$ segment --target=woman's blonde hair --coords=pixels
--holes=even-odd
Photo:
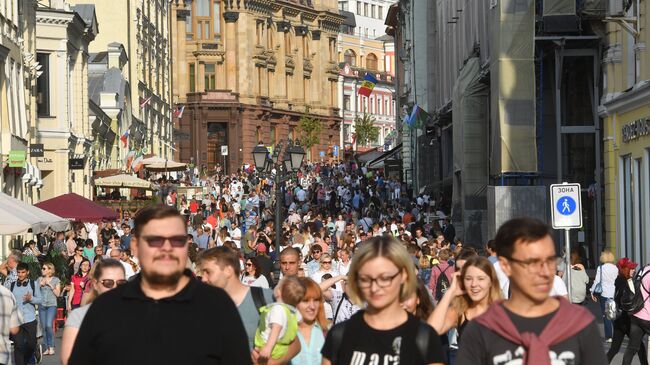
[[[614,254],[610,251],[609,250],[605,250],[601,253],[600,257],[600,261],[602,264],[607,263],[613,263],[615,262],[615,258]]]
[[[44,262],[42,266],[48,267],[51,271],[50,272],[54,278],[55,275],[56,277],[56,270],[54,265],[50,262]]]
[[[391,261],[402,273],[406,274],[406,280],[401,286],[399,300],[402,302],[411,297],[417,288],[417,277],[414,263],[403,244],[394,238],[389,236],[381,236],[367,239],[355,253],[349,270],[348,289],[348,296],[353,303],[360,305],[365,301],[358,285],[358,272],[367,262],[375,258],[382,257]]]
[[[488,304],[492,304],[494,302],[503,298],[496,272],[488,259],[480,256],[473,256],[468,259],[463,266],[459,277],[461,289],[465,291],[467,290],[464,286],[464,281],[467,271],[470,267],[476,267],[485,273],[491,279],[491,286],[488,295]],[[468,295],[465,294],[461,296],[453,299],[452,305],[457,312],[459,316],[462,316],[472,303],[472,301]]]

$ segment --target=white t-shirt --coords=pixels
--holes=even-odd
[[[246,285],[248,286],[255,287],[268,288],[270,287],[268,281],[264,275],[260,275],[257,279],[253,276],[246,276],[242,277],[241,282]]]
[[[550,296],[568,296],[568,291],[566,285],[562,279],[557,274],[556,276],[555,274],[552,288],[550,292]]]
[[[343,297],[343,292],[338,290],[330,289],[332,296],[331,302],[333,316],[337,316],[333,320],[333,324],[339,323],[349,319],[355,313],[360,310],[360,307],[352,303],[347,297],[347,294],[345,300]],[[340,304],[341,308],[337,309]]]
[[[123,266],[125,270],[125,277],[128,281],[133,275],[134,277],[135,273],[131,265],[128,263],[121,260],[120,261],[120,262]]]
[[[268,340],[271,330],[271,324],[277,324],[282,327],[278,338],[282,338],[286,333],[288,321],[287,313],[284,307],[288,307],[291,312],[298,318],[299,323],[302,319],[300,314],[296,308],[290,305],[282,303],[272,303],[267,305],[267,308],[269,308],[269,312],[266,317],[265,329],[261,332],[261,336],[266,344]]]
[[[236,228],[230,231],[230,236],[232,240],[238,248],[241,248],[241,240],[242,234],[241,230],[237,227]],[[236,239],[234,238],[239,237],[239,239]]]

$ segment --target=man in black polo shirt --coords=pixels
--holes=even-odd
[[[166,206],[156,206],[143,209],[135,219],[133,243],[137,248],[141,271],[136,279],[97,298],[92,304],[81,326],[69,361],[69,365],[118,364],[124,365],[133,364],[250,364],[251,360],[246,333],[236,307],[228,295],[221,289],[208,286],[193,279],[189,272],[184,271],[188,251],[186,224],[175,208]]]

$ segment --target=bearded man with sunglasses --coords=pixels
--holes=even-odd
[[[159,205],[143,209],[135,218],[132,243],[136,248],[141,270],[135,279],[99,297],[88,311],[80,329],[69,361],[70,365],[117,364],[227,364],[246,364],[251,363],[246,334],[236,307],[227,294],[221,289],[209,286],[194,279],[189,271],[185,270],[188,252],[187,229],[185,221],[174,207]]]

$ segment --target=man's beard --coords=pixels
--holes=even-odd
[[[183,275],[184,269],[174,272],[170,274],[162,274],[148,270],[143,267],[141,272],[143,279],[147,281],[150,285],[154,286],[163,287],[168,287],[175,286]],[[155,266],[155,259],[154,264]]]

